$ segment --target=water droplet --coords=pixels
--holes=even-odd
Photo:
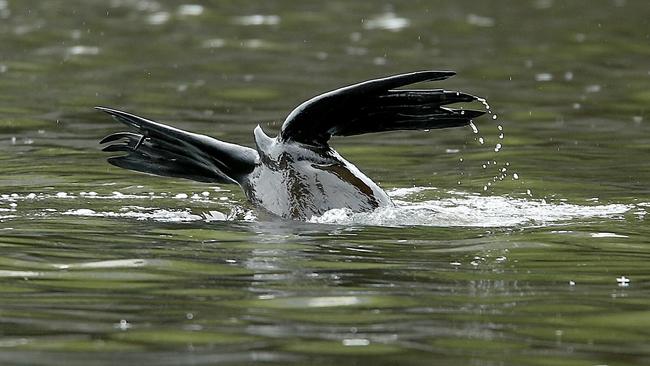
[[[489,112],[491,108],[490,107],[485,98],[477,98],[477,102],[478,101],[483,104],[488,111]]]
[[[125,331],[132,327],[131,326],[131,325],[127,320],[123,319],[118,323],[114,324],[114,328],[121,329],[119,330]]]
[[[621,276],[621,277],[616,278],[616,280],[618,283],[620,287],[625,287],[629,286],[630,280],[630,279],[625,276]]]
[[[493,120],[496,120],[497,119],[497,115],[495,113],[492,117]]]
[[[479,137],[478,141],[479,141],[480,144],[484,144],[484,140],[483,137]]]
[[[499,152],[502,146],[500,143],[497,143],[494,150],[495,152]]]
[[[516,180],[520,179],[519,178],[518,174],[516,173],[513,174],[513,179]]]
[[[478,132],[479,132],[477,127],[475,126],[473,122],[470,122],[469,125],[471,128],[473,132],[473,133],[478,134]]]
[[[504,134],[502,133],[500,133],[498,137],[499,139],[503,139],[504,138]]]
[[[488,168],[487,167],[486,164],[483,164],[482,167],[484,169]]]

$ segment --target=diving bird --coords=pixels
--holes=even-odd
[[[317,96],[299,105],[286,118],[277,137],[273,138],[265,134],[259,124],[254,130],[255,149],[221,141],[204,135],[188,132],[121,111],[103,107],[95,108],[109,114],[135,131],[114,133],[101,140],[101,144],[109,143],[102,151],[126,153],[108,158],[110,164],[123,168],[156,175],[184,178],[201,182],[238,184],[251,202],[258,207],[283,218],[303,220],[322,214],[331,209],[346,208],[358,213],[393,205],[388,195],[374,182],[336,152],[327,142],[334,136],[347,136],[397,130],[425,130],[464,126],[486,112],[477,110],[449,108],[448,104],[477,101],[478,97],[460,92],[437,89],[396,89],[413,83],[444,80],[456,74],[451,71],[419,71],[375,79],[340,88]]]

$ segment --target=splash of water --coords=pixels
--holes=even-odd
[[[61,212],[62,215],[73,216],[96,217],[119,218],[126,218],[138,220],[149,220],[163,222],[184,222],[201,220],[205,217],[196,214],[192,214],[189,209],[176,210],[155,208],[139,207],[132,207],[130,208],[124,207],[117,212],[113,211],[95,211],[91,209],[74,209]]]
[[[474,134],[478,134],[479,132],[479,131],[475,124],[471,121],[470,121],[469,125],[471,128]]]
[[[337,209],[331,210],[320,216],[314,216],[309,221],[315,223],[355,225],[398,226],[473,227],[505,227],[549,225],[568,221],[621,216],[630,210],[635,206],[620,204],[590,205],[569,204],[564,202],[552,203],[537,199],[514,198],[505,196],[484,196],[462,192],[449,192],[453,196],[438,199],[415,202],[398,199],[409,195],[409,191],[405,189],[389,192],[395,203],[395,207],[382,208],[366,213],[354,213],[348,209]],[[417,193],[429,189],[422,187],[414,187],[411,193]]]
[[[147,220],[161,222],[221,221],[241,220],[246,221],[252,221],[256,219],[255,214],[232,203],[228,196],[212,195],[207,191],[189,194],[183,193],[154,192],[133,194],[116,191],[109,194],[99,194],[95,192],[85,192],[73,193],[69,192],[21,194],[17,193],[5,194],[0,195],[0,222],[21,217],[79,216],[84,217],[123,218],[137,220]],[[198,212],[189,208],[178,208],[158,207],[151,203],[158,200],[187,201],[189,205],[214,206],[227,213],[211,210],[204,212]],[[33,209],[29,208],[34,202],[51,201],[57,200],[66,201],[66,206],[76,206],[76,201],[83,207],[60,209],[58,204],[50,205],[58,208]],[[96,209],[91,202],[104,200],[125,201],[128,205],[110,209]],[[140,202],[151,207],[134,205],[133,202]],[[214,192],[230,192],[214,187]]]
[[[484,196],[457,191],[441,192],[439,198],[418,201],[416,195],[421,194],[429,195],[437,189],[430,187],[397,188],[388,192],[396,206],[365,213],[355,213],[346,209],[333,209],[320,216],[312,217],[309,221],[313,223],[384,226],[411,226],[415,225],[443,227],[508,227],[532,225],[550,225],[575,220],[616,217],[634,209],[637,216],[644,215],[650,203],[639,203],[635,205],[613,204],[571,204],[564,202],[554,203],[539,199],[498,196]],[[226,213],[219,211],[199,212],[195,209],[155,207],[167,204],[151,205],[156,200],[178,201],[174,194],[165,192],[152,195],[112,194],[108,195],[96,194],[83,194],[8,194],[0,195],[0,222],[9,221],[21,217],[44,217],[61,216],[96,217],[167,222],[258,221],[254,211],[246,209],[236,202],[229,200],[225,206],[220,206]],[[20,206],[34,200],[57,201],[73,204],[78,201],[81,207],[57,210],[49,208],[23,211]],[[92,205],[93,200],[112,200],[128,202],[128,204],[112,210],[95,209]],[[205,194],[194,195],[181,199],[191,205],[210,202],[211,206],[217,204],[222,197],[212,197],[209,202]],[[151,207],[133,205],[134,200],[140,199]]]
[[[507,168],[510,164],[506,162],[499,167],[496,160],[486,162],[481,165],[483,169],[487,169],[491,165],[496,168],[496,174],[483,186],[483,190],[487,191],[492,187],[493,183],[504,180],[509,173]],[[499,142],[496,143],[493,149],[495,153],[499,153],[503,149],[505,134],[504,136],[503,126],[499,124],[497,126]],[[495,121],[498,119],[497,114],[494,113],[491,107],[485,98],[477,98],[477,101],[482,104],[489,115],[491,115],[491,119]],[[476,139],[480,145],[485,145],[485,140],[483,136],[478,136]],[[472,123],[469,124],[473,131],[476,135],[480,134],[478,128]],[[513,180],[519,180],[519,175],[513,172],[512,177]]]

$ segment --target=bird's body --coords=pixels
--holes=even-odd
[[[436,89],[426,90],[392,90],[397,87],[420,81],[441,80],[453,75],[453,72],[423,71],[367,81],[320,95],[300,105],[286,119],[277,138],[268,137],[258,125],[254,132],[256,148],[252,149],[180,130],[113,109],[97,107],[135,129],[139,133],[121,132],[107,136],[101,143],[119,141],[104,148],[105,151],[121,151],[129,154],[108,158],[111,164],[125,168],[158,175],[180,177],[205,182],[238,184],[252,203],[271,213],[282,217],[303,220],[336,208],[346,208],[358,213],[392,205],[390,198],[381,188],[331,148],[327,142],[332,135],[348,135],[404,129],[432,129],[467,125],[474,118],[484,113],[480,111],[452,109],[442,106],[450,103],[474,101],[478,98],[467,94]]]
[[[348,208],[356,212],[370,211],[378,207],[387,206],[392,204],[386,193],[354,166],[329,147],[318,147],[291,141],[287,142],[269,138],[259,128],[255,130],[256,144],[260,150],[261,161],[241,183],[249,200],[259,206],[276,215],[300,219],[308,219],[314,215],[321,215],[328,210],[336,208]]]

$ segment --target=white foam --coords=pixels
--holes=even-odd
[[[309,221],[317,223],[383,226],[409,226],[413,225],[451,227],[508,227],[528,225],[544,225],[575,220],[617,217],[630,211],[642,219],[646,207],[650,207],[650,203],[643,202],[632,205],[620,204],[599,204],[598,198],[585,200],[585,204],[571,204],[562,199],[551,202],[542,199],[524,198],[515,198],[507,196],[483,196],[460,191],[449,190],[444,192],[432,187],[407,187],[388,190],[388,195],[395,201],[396,207],[383,208],[367,213],[354,213],[350,210],[342,209],[331,210],[320,216],[312,217]],[[217,211],[194,213],[188,208],[174,209],[128,205],[112,211],[101,211],[91,205],[59,212],[55,209],[42,209],[38,212],[25,212],[21,216],[39,216],[62,215],[85,217],[123,218],[139,220],[150,220],[163,222],[228,221],[234,220],[257,221],[256,212],[243,209],[238,203],[225,196],[209,198],[192,195],[190,202],[203,203],[213,203],[225,198],[227,214]],[[22,194],[0,194],[0,203],[8,206],[0,207],[0,220],[8,220],[16,218],[17,207],[10,207],[11,203],[32,200],[67,200],[107,199],[111,200],[144,199],[149,203],[153,199],[175,198],[175,193],[163,193],[153,196],[148,194],[136,195],[115,192],[110,195],[101,195],[91,192],[84,196],[63,192],[50,194],[36,193]],[[593,238],[625,237],[620,234],[608,233],[592,233]],[[528,197],[533,193],[527,191]]]
[[[76,210],[72,210],[68,212],[70,212],[80,216],[94,216],[101,215],[90,209],[78,209]]]
[[[405,188],[395,188],[388,191],[387,192],[388,195],[393,198],[405,197],[408,196],[425,191],[430,190],[435,190],[435,188],[431,187],[407,187]]]
[[[216,211],[212,210],[204,213],[203,214],[205,221],[211,222],[209,221],[225,221],[229,220],[229,216],[219,211]]]
[[[136,208],[138,209],[126,210],[119,212],[108,211],[104,212],[98,212],[88,209],[82,209],[70,210],[60,213],[64,215],[77,216],[98,217],[121,218],[129,218],[139,220],[150,220],[162,222],[180,222],[199,221],[204,220],[203,216],[193,214],[187,210],[177,210],[148,208]]]
[[[419,202],[408,202],[395,200],[396,207],[380,208],[372,212],[366,213],[355,213],[348,209],[335,209],[328,211],[321,216],[314,216],[309,221],[315,223],[354,225],[393,226],[409,226],[413,225],[451,227],[509,227],[525,225],[543,225],[578,219],[613,217],[624,214],[634,206],[621,204],[595,205],[582,205],[563,203],[551,203],[541,200],[514,198],[503,196],[483,196],[467,194],[459,194],[455,197],[449,197]],[[416,188],[411,191],[416,192]]]

